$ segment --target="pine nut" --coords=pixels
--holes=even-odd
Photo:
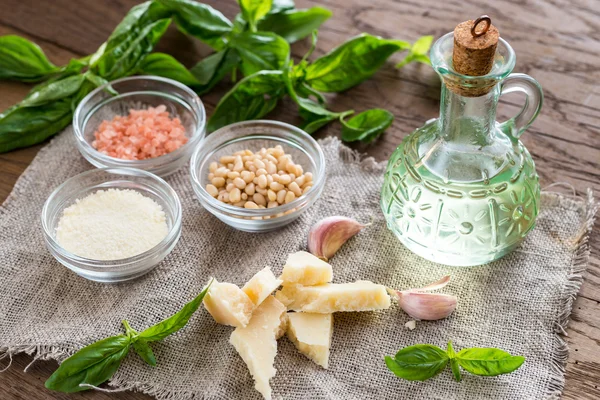
[[[258,169],[263,169],[265,168],[265,164],[259,159],[256,159],[254,162],[254,166]]]
[[[267,186],[267,177],[264,175],[262,175],[258,177],[258,184],[260,188],[266,188]]]
[[[228,169],[224,167],[220,167],[216,169],[214,173],[216,177],[224,177],[227,175]]]
[[[267,194],[269,201],[276,201],[277,197],[277,193],[270,189],[267,192]]]
[[[266,188],[262,188],[258,187],[259,188],[255,188],[255,191],[258,193],[262,194],[263,196],[267,196],[268,193]]]
[[[292,181],[291,177],[289,175],[285,174],[286,175],[280,175],[278,180],[277,180],[280,184],[287,185]]]
[[[234,156],[225,156],[221,157],[220,160],[219,160],[221,164],[227,164],[232,163],[234,162],[236,157]]]
[[[284,204],[285,198],[287,191],[283,189],[278,192],[277,193],[277,202],[280,204]]]
[[[230,179],[234,179],[240,176],[240,173],[236,171],[230,171],[227,173],[227,177]]]
[[[275,162],[268,162],[266,163],[266,167],[267,173],[272,174],[276,173],[277,172],[276,161],[275,159]]]
[[[294,200],[296,197],[296,196],[293,191],[289,191],[286,193],[285,200],[285,204],[287,204]]]
[[[219,193],[217,187],[211,184],[208,184],[206,187],[207,192],[213,197],[217,197]]]
[[[282,190],[284,187],[285,186],[277,182],[272,182],[269,186],[272,190],[277,191]]]
[[[306,194],[312,187],[311,185],[307,185],[303,190],[303,194]]]
[[[241,173],[241,177],[247,184],[251,182],[252,182],[255,177],[255,174],[252,172],[248,171],[244,171]]]
[[[250,196],[252,196],[255,192],[255,184],[253,183],[249,183],[244,189],[246,194]]]
[[[251,201],[247,201],[244,205],[244,208],[249,209],[257,209],[259,208],[257,204]]]
[[[213,163],[210,163],[209,167],[209,171],[212,173],[214,173],[218,167],[218,164],[215,162],[211,162]]]
[[[228,183],[226,187],[226,191],[231,192],[235,186],[233,183]]]
[[[298,197],[302,195],[302,190],[296,182],[292,182],[288,187],[288,189],[294,193]]]
[[[211,182],[215,187],[219,188],[224,186],[225,184],[225,179],[222,177],[216,177],[212,179]]]
[[[247,200],[248,198],[248,194],[244,192],[242,193],[241,194],[241,199],[243,200]]]
[[[233,188],[229,193],[229,198],[232,203],[235,203],[240,201],[241,199],[241,193],[239,188]]]
[[[246,183],[244,180],[244,179],[238,177],[234,179],[233,183],[236,187],[240,189],[244,189],[246,187]]]
[[[208,180],[211,181],[212,181],[212,180],[214,177],[214,173],[210,172],[208,175]]]
[[[267,174],[267,172],[264,168],[260,168],[256,171],[256,175],[258,176]]]
[[[279,203],[276,201],[270,201],[267,206],[267,208],[273,208],[279,206]]]
[[[267,204],[267,202],[265,198],[262,194],[258,193],[256,193],[253,195],[253,199],[256,204],[266,206]]]

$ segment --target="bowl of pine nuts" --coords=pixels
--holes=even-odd
[[[282,122],[267,120],[255,120],[237,123],[223,127],[209,135],[197,146],[192,156],[190,167],[192,188],[203,207],[223,222],[239,230],[250,232],[265,232],[280,228],[297,218],[318,199],[322,192],[325,180],[325,158],[319,144],[307,133],[296,127]]]

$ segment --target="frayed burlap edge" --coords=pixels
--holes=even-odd
[[[569,352],[568,345],[563,336],[567,335],[566,331],[573,305],[584,279],[583,275],[587,268],[591,251],[589,244],[589,237],[592,231],[599,206],[594,199],[592,190],[588,189],[584,211],[585,213],[582,225],[576,236],[572,238],[571,243],[574,249],[571,269],[562,292],[562,304],[555,322],[554,354],[552,358],[552,369],[546,392],[545,399],[550,400],[560,399],[562,393],[564,389],[566,368]],[[574,205],[575,200],[556,194],[556,199],[564,204],[568,202]]]
[[[584,219],[578,234],[570,241],[574,251],[570,272],[562,292],[562,304],[556,317],[555,325],[554,352],[552,359],[552,369],[546,391],[545,400],[560,399],[565,383],[566,365],[569,353],[567,343],[561,336],[565,335],[573,305],[584,279],[583,274],[587,268],[590,255],[589,239],[599,206],[594,199],[592,191],[588,189],[584,207]],[[0,343],[0,361],[8,357],[9,361],[7,366],[0,368],[0,373],[6,370],[12,365],[12,356],[19,353],[25,353],[34,357],[30,364],[25,367],[24,372],[38,360],[54,360],[61,362],[81,348],[85,344],[67,343],[53,345],[27,344],[6,346]],[[122,380],[118,371],[107,383],[112,389],[92,387],[93,389],[105,392],[120,392],[130,390],[140,392],[154,397],[160,400],[190,400],[204,398],[202,394],[190,391],[174,391],[147,383],[126,381]],[[360,166],[363,170],[371,172],[381,172],[385,170],[386,162],[380,162],[346,146],[336,136],[319,140],[321,146],[337,146],[341,161]],[[0,207],[0,214],[9,212],[15,198],[21,194],[33,178],[38,167],[34,160],[18,180],[11,193]],[[557,205],[564,207],[580,207],[581,199],[555,192],[542,192],[542,204]],[[52,149],[56,139],[53,140],[37,153],[36,158]]]

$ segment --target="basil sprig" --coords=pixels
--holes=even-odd
[[[482,376],[494,376],[511,373],[520,367],[526,361],[524,356],[513,356],[505,351],[495,348],[466,348],[456,354],[450,341],[446,351],[436,346],[428,344],[420,344],[406,347],[400,350],[394,357],[386,356],[385,361],[388,368],[397,376],[403,379],[414,381],[423,381],[431,378],[441,373],[449,363],[456,382],[462,380],[459,366],[472,374]]]
[[[57,391],[68,393],[86,390],[93,386],[98,386],[112,377],[131,348],[147,363],[152,366],[156,366],[156,359],[148,342],[159,341],[176,332],[185,326],[194,312],[198,309],[212,282],[212,280],[198,296],[184,306],[180,311],[168,318],[138,333],[125,320],[122,322],[125,329],[125,334],[116,335],[96,342],[83,348],[61,363],[60,367],[55,371],[45,383],[46,388]]]
[[[46,81],[34,88],[22,102],[0,114],[0,152],[39,143],[67,126],[79,101],[95,88],[109,81],[137,73],[156,75],[174,79],[188,85],[199,94],[204,94],[230,74],[235,83],[238,70],[244,77],[221,100],[208,123],[210,131],[234,122],[263,117],[273,109],[283,97],[290,96],[297,104],[303,120],[302,126],[307,132],[312,133],[338,118],[343,123],[342,138],[347,141],[372,141],[388,127],[392,119],[391,114],[379,109],[368,110],[347,121],[343,119],[354,111],[328,111],[324,92],[340,92],[359,84],[370,77],[397,51],[411,50],[400,66],[412,61],[428,62],[427,53],[432,37],[423,37],[412,44],[365,34],[353,38],[312,62],[307,61],[316,43],[316,29],[331,16],[331,11],[320,7],[296,9],[293,0],[238,0],[241,12],[231,21],[211,6],[191,0],[150,0],[133,7],[102,46],[91,56],[72,60],[66,66],[58,67],[51,63],[37,45],[16,36],[0,36],[0,78],[30,82]],[[168,54],[151,52],[172,20],[183,33],[199,39],[217,51],[188,69]],[[312,48],[297,65],[291,63],[289,44],[308,36],[313,31]]]

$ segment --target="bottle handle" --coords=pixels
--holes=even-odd
[[[517,115],[500,124],[499,127],[504,133],[510,136],[513,140],[517,140],[533,122],[540,112],[543,102],[543,94],[541,85],[533,78],[525,74],[519,73],[510,74],[501,84],[501,96],[510,93],[524,93],[526,96],[524,106]]]

